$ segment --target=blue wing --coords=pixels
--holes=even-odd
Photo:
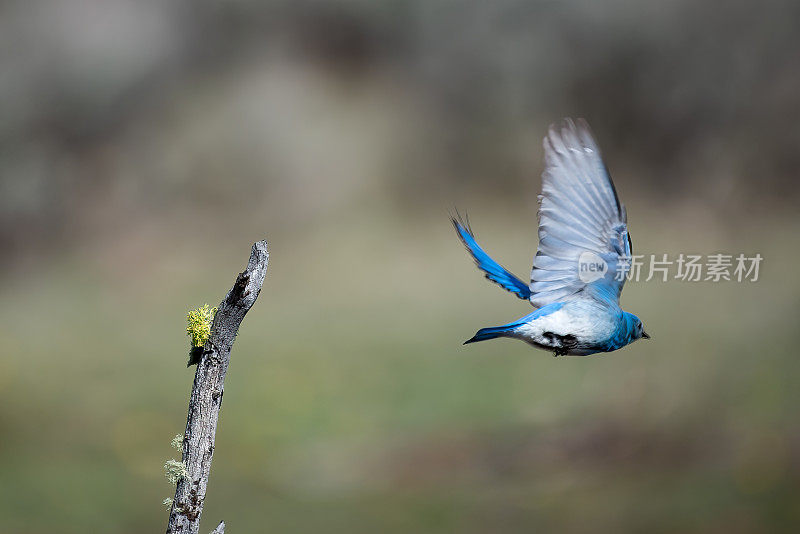
[[[519,298],[525,300],[530,300],[531,294],[528,285],[494,261],[477,243],[472,232],[467,223],[451,217],[452,222],[461,240],[474,259],[478,267],[485,272],[485,277],[490,280],[496,283],[508,291],[513,293]]]
[[[539,246],[534,260],[530,283],[531,303],[537,307],[581,296],[588,296],[607,302],[618,302],[629,266],[631,243],[627,230],[627,218],[625,208],[620,202],[613,183],[586,122],[579,119],[577,125],[566,118],[558,127],[553,125],[544,141],[545,167],[542,177],[543,184],[539,212]]]

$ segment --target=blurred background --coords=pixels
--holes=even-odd
[[[206,532],[224,518],[231,532],[468,533],[523,532],[796,532],[800,524],[800,389],[798,379],[800,140],[800,3],[788,0],[751,3],[675,0],[653,2],[520,0],[410,1],[101,0],[10,2],[0,4],[0,500],[3,533],[154,532],[166,527],[167,514],[160,502],[174,493],[162,473],[172,436],[183,431],[194,368],[187,369],[186,310],[220,301],[245,263],[253,240],[269,239],[272,262],[261,297],[244,322],[232,356],[203,521]],[[563,116],[584,116],[592,125],[627,210],[637,254],[762,254],[758,283],[629,282],[621,304],[642,318],[653,339],[604,356],[557,359],[512,340],[461,346],[480,327],[505,323],[529,312],[530,307],[482,279],[450,228],[448,209],[468,210],[480,244],[524,279],[536,246],[536,203],[546,127]]]

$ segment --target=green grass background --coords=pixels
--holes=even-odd
[[[266,237],[271,243],[271,264],[260,299],[244,321],[232,355],[203,522],[205,532],[225,518],[230,532],[727,532],[793,532],[800,524],[800,441],[797,339],[799,295],[797,220],[792,214],[758,213],[721,217],[694,207],[628,200],[631,229],[637,253],[760,253],[765,257],[758,283],[628,283],[622,305],[642,318],[653,338],[608,355],[560,359],[511,339],[461,346],[479,327],[504,323],[529,312],[529,306],[482,279],[452,232],[445,210],[420,210],[412,216],[389,201],[354,204],[298,226],[273,224],[267,215],[232,216],[224,226],[214,219],[175,213],[9,271],[0,285],[0,507],[0,531],[25,533],[152,532],[165,528],[167,514],[160,502],[174,491],[163,477],[163,461],[174,456],[169,440],[183,429],[193,369],[186,369],[185,311],[220,300],[246,262],[251,242]],[[534,206],[483,205],[477,198],[468,204],[480,244],[524,278],[535,246]]]

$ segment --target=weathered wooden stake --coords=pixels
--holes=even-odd
[[[215,434],[224,390],[224,381],[230,359],[230,352],[242,320],[257,299],[267,271],[269,255],[266,240],[254,243],[247,267],[237,278],[234,285],[220,304],[213,321],[210,337],[205,344],[197,367],[189,404],[182,459],[188,474],[178,481],[167,528],[167,534],[198,534],[200,519],[203,507],[214,449]],[[211,534],[223,534],[225,525],[222,521]]]

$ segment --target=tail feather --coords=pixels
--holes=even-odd
[[[482,328],[470,339],[463,343],[466,344],[492,339],[505,336],[516,329],[517,325],[505,325],[503,326]]]

